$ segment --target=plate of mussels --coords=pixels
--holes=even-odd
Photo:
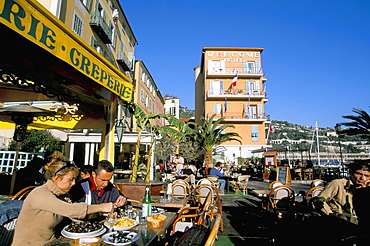
[[[131,244],[139,240],[140,236],[135,232],[125,231],[114,231],[116,232],[111,232],[104,235],[103,236],[102,238],[105,243],[112,245],[120,246],[127,245]]]
[[[76,239],[84,237],[93,237],[98,236],[106,232],[106,228],[100,223],[96,222],[84,221],[86,222],[77,223],[73,223],[68,225],[64,227],[61,233],[64,237],[72,239]]]

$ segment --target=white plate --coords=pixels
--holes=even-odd
[[[127,227],[119,227],[113,226],[113,228],[112,226],[113,230],[122,231],[127,231],[133,228],[139,224],[136,220],[135,223],[133,226]],[[108,227],[108,228],[112,228],[105,222],[104,221],[104,225]]]
[[[112,245],[120,246],[127,245],[131,244],[139,240],[140,236],[137,233],[133,232],[126,231],[122,231],[122,232],[127,234],[131,233],[134,234],[133,240],[128,241],[130,242],[122,243],[117,243],[109,242],[108,238],[109,238],[110,235],[115,234],[118,232],[111,232],[104,235],[103,236],[102,238],[105,243]]]
[[[77,239],[85,237],[94,237],[99,236],[105,233],[107,229],[104,227],[100,228],[102,229],[93,232],[85,233],[72,233],[68,232],[63,229],[61,232],[62,236],[63,236],[70,239]]]

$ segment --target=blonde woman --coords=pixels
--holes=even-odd
[[[18,218],[12,246],[23,245],[44,245],[54,239],[54,229],[56,225],[62,221],[63,217],[82,219],[88,214],[99,212],[110,212],[113,208],[113,203],[106,203],[95,205],[88,205],[85,203],[72,203],[69,197],[68,192],[74,184],[79,172],[77,167],[72,162],[54,162],[45,166],[45,178],[48,180],[45,184],[34,189],[25,200]]]

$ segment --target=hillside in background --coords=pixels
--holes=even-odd
[[[318,128],[318,134],[314,127],[308,127],[290,123],[286,121],[280,121],[272,120],[272,132],[269,136],[268,139],[271,145],[276,146],[284,145],[289,146],[293,149],[308,149],[312,148],[316,149],[317,139],[319,140],[319,145],[320,151],[330,151],[334,149],[338,151],[339,147],[339,139],[336,133],[334,128],[330,127],[324,128]],[[368,141],[362,139],[357,136],[346,136],[340,138],[342,146],[344,152],[349,153],[353,153],[368,152],[367,149]]]
[[[195,110],[191,110],[186,107],[184,107],[180,106],[180,118],[190,119],[191,118],[195,116]]]

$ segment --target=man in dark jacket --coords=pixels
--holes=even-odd
[[[72,187],[69,193],[73,202],[84,202],[88,204],[99,204],[104,203],[113,202],[116,207],[120,207],[124,205],[126,201],[125,197],[124,197],[110,181],[114,173],[114,167],[110,162],[106,160],[103,160],[94,165],[94,170],[92,174],[89,178],[82,180]]]

